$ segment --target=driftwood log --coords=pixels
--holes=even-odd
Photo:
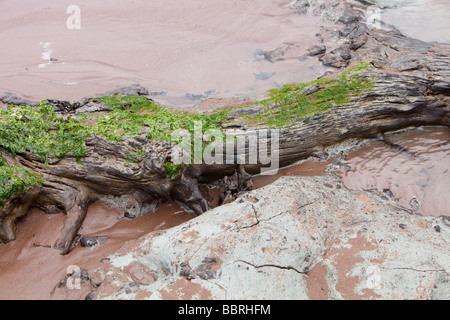
[[[405,37],[395,30],[370,30],[361,20],[360,14],[354,11],[349,19],[346,11],[347,18],[339,21],[342,30],[354,30],[350,33],[340,35],[345,41],[342,50],[326,53],[319,57],[324,63],[335,64],[344,67],[353,61],[364,60],[372,64],[376,69],[361,71],[361,76],[375,79],[373,88],[352,99],[351,103],[334,107],[331,111],[320,114],[306,120],[299,120],[289,127],[281,128],[279,140],[279,166],[286,166],[311,156],[323,156],[323,148],[342,142],[350,138],[380,138],[386,132],[414,126],[429,125],[450,126],[450,46],[436,43],[426,43]],[[90,203],[105,197],[119,197],[125,201],[125,207],[150,208],[160,201],[171,199],[179,201],[198,214],[208,210],[208,206],[199,188],[199,184],[216,181],[235,175],[234,193],[251,188],[251,176],[259,172],[263,164],[240,165],[236,164],[183,166],[181,174],[175,179],[170,179],[164,169],[164,163],[170,161],[173,145],[167,142],[153,142],[141,137],[128,137],[122,146],[115,144],[96,136],[86,139],[87,156],[79,162],[70,157],[45,165],[31,155],[13,157],[3,149],[2,153],[4,160],[43,176],[43,185],[11,198],[0,211],[0,241],[7,243],[15,239],[16,220],[25,215],[31,206],[37,206],[50,213],[60,211],[67,215],[60,237],[55,246],[64,255],[72,248]],[[139,163],[130,165],[127,161],[129,150],[144,150],[144,155]],[[347,51],[351,52],[351,58],[338,54]],[[246,126],[246,130],[260,130]]]

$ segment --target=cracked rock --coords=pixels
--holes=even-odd
[[[114,267],[116,259],[123,261],[125,255],[131,265],[137,261],[145,265],[150,273],[158,274],[157,280],[148,287],[140,287],[139,295],[159,299],[176,296],[182,299],[312,299],[443,299],[449,290],[450,256],[448,251],[450,228],[445,219],[412,214],[406,210],[399,210],[395,202],[380,192],[356,191],[336,187],[342,183],[335,175],[310,177],[286,176],[263,188],[248,192],[241,198],[249,201],[237,201],[215,208],[184,224],[158,233],[152,233],[127,246],[127,251],[119,253],[103,266],[105,273],[114,277],[114,281],[106,279],[97,290],[97,299],[135,299],[137,294],[134,290],[123,291],[119,288],[130,288],[126,267]],[[256,204],[249,200],[258,198]],[[145,256],[140,248],[145,248]]]

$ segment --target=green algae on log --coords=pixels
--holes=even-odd
[[[373,84],[373,80],[367,77],[363,78],[356,72],[371,69],[371,65],[366,62],[361,62],[336,77],[324,77],[311,82],[298,84],[294,83],[285,85],[280,88],[271,90],[267,98],[252,104],[255,105],[262,105],[265,111],[259,112],[255,115],[245,115],[244,118],[246,123],[253,125],[263,124],[272,127],[283,127],[294,124],[296,121],[310,118],[317,114],[323,113],[332,109],[336,106],[341,106],[350,103],[351,99],[372,88]]]
[[[34,106],[18,106],[12,105],[0,110],[0,144],[4,150],[10,153],[13,158],[17,155],[39,158],[44,164],[54,163],[68,155],[74,157],[79,161],[86,156],[86,146],[85,139],[90,136],[98,135],[114,143],[121,144],[124,137],[140,136],[144,134],[146,139],[156,142],[163,140],[172,142],[171,133],[178,129],[186,129],[193,135],[195,121],[201,122],[203,132],[212,129],[219,129],[224,123],[230,110],[219,111],[212,114],[191,114],[159,105],[153,101],[142,96],[131,96],[115,95],[101,97],[97,99],[107,111],[100,113],[84,113],[80,115],[62,115],[57,113],[52,105],[46,100]],[[273,104],[270,108],[266,108],[264,113],[253,116],[246,115],[245,119],[248,124],[266,121],[268,125],[285,126],[299,117],[306,118],[330,110],[333,106],[342,105],[362,91],[370,88],[371,84],[369,80],[363,81],[355,72],[367,69],[369,65],[362,63],[334,78],[323,78],[306,84],[289,84],[271,91],[268,98],[257,103],[265,105]],[[2,205],[11,197],[39,184],[40,179],[30,172],[15,165],[2,162],[1,172],[2,184],[0,201]],[[180,172],[180,166],[167,161],[164,165],[167,176],[173,180]],[[130,151],[128,157],[129,163],[139,163],[144,155],[142,148],[135,151]],[[305,94],[304,89],[317,86],[315,92]]]

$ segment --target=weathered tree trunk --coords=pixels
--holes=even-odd
[[[200,214],[209,208],[199,189],[199,183],[217,181],[228,176],[237,177],[232,193],[251,188],[250,175],[260,173],[263,164],[224,164],[184,166],[181,174],[172,181],[166,174],[163,163],[170,161],[173,145],[166,142],[152,142],[140,137],[133,137],[126,140],[122,146],[109,142],[102,138],[95,136],[87,139],[87,156],[79,162],[69,156],[62,160],[45,165],[31,155],[12,157],[2,149],[3,159],[44,177],[44,184],[29,191],[25,194],[12,197],[0,212],[0,240],[5,243],[15,239],[16,220],[26,214],[30,206],[37,206],[45,210],[62,210],[67,216],[56,246],[62,254],[69,253],[90,203],[107,196],[128,197],[142,209],[158,200],[175,199]],[[386,132],[412,126],[429,125],[450,126],[450,69],[449,65],[450,51],[449,45],[429,44],[404,37],[396,32],[370,31],[356,20],[348,19],[343,27],[353,23],[360,32],[352,38],[352,34],[347,36],[347,45],[351,50],[354,59],[363,58],[379,69],[372,71],[361,71],[361,76],[375,79],[374,87],[353,100],[350,104],[336,107],[330,111],[305,120],[295,122],[292,126],[281,128],[279,143],[279,166],[285,166],[312,156],[323,156],[323,148],[342,142],[350,138],[378,138]],[[127,160],[130,150],[144,150],[144,155],[140,163],[130,164]],[[245,127],[247,131],[262,129]],[[229,187],[225,192],[231,193]]]

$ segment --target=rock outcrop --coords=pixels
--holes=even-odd
[[[89,270],[90,275],[104,279],[97,289],[92,288],[91,298],[102,299],[450,299],[450,255],[448,249],[450,242],[450,220],[446,217],[428,217],[412,214],[382,194],[346,190],[336,174],[326,176],[308,177],[284,177],[269,186],[247,193],[234,202],[217,208],[174,228],[161,232],[152,233],[138,240],[127,243],[120,251],[97,269]]]

